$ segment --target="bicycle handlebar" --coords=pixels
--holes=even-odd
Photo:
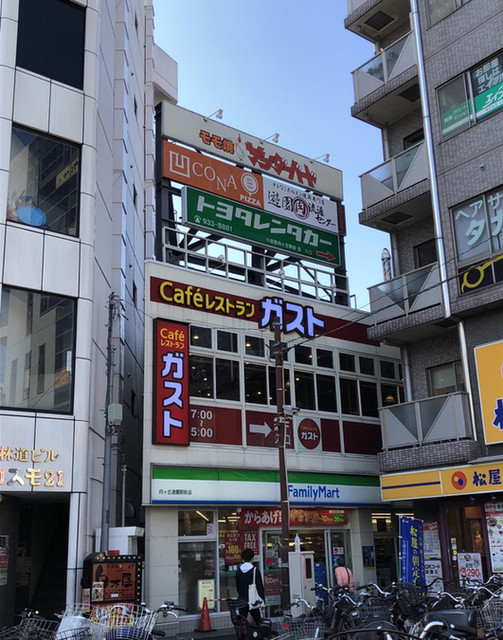
[[[432,621],[427,623],[421,633],[420,638],[424,638],[431,629],[435,627],[440,627],[443,629],[451,630],[456,632],[475,637],[477,636],[477,629],[467,626],[454,624],[441,621]]]

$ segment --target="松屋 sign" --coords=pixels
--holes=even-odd
[[[154,409],[153,444],[166,444],[189,445],[189,382],[188,325],[161,320],[155,320],[154,325],[154,343],[155,347],[154,366]]]
[[[285,253],[305,257],[313,261],[339,265],[339,236],[321,229],[316,229],[299,222],[268,212],[255,209],[212,194],[207,193],[185,186],[182,190],[182,210],[184,223],[227,236],[241,239]]]

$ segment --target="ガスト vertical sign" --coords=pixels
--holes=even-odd
[[[183,324],[161,320],[155,320],[154,325],[154,393],[153,428],[153,444],[189,445],[189,376],[188,347],[188,326]]]

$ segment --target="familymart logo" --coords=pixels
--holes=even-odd
[[[302,487],[296,485],[290,484],[288,486],[289,497],[297,499],[308,499],[314,502],[321,501],[331,500],[340,498],[340,491],[339,487],[330,487],[326,485],[317,485],[309,484]]]

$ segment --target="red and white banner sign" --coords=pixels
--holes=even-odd
[[[154,396],[153,419],[153,444],[189,445],[189,352],[188,348],[189,336],[188,325],[161,320],[155,320],[154,325]]]

